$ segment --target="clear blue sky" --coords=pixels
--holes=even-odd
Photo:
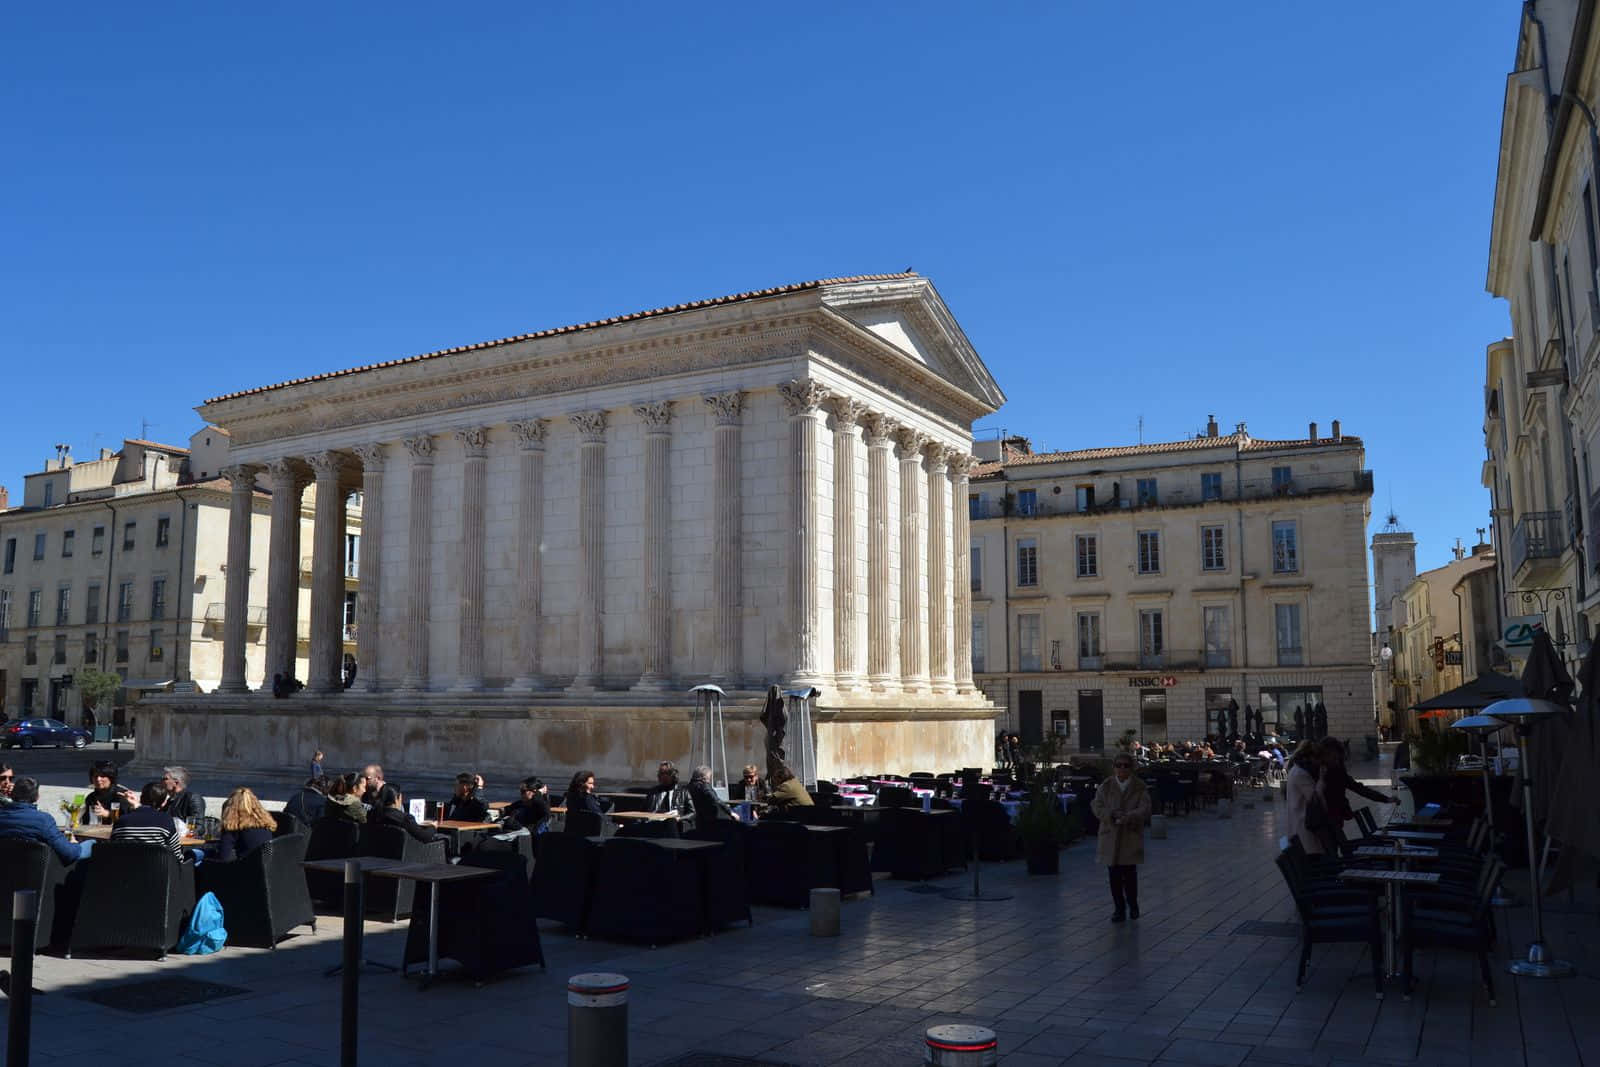
[[[192,405],[235,388],[675,302],[819,277],[913,268],[932,277],[1012,401],[991,421],[1051,448],[1133,443],[1192,434],[1212,412],[1263,437],[1301,437],[1311,419],[1364,437],[1376,476],[1375,528],[1390,504],[1416,533],[1424,568],[1487,522],[1488,496],[1480,486],[1483,346],[1508,331],[1506,308],[1483,292],[1501,101],[1519,17],[1514,0],[1340,5],[1169,2],[1030,5],[476,4],[445,12],[436,5],[30,5],[9,10],[0,43],[4,144],[0,331],[7,400],[0,426],[0,482],[14,488],[64,441],[80,456],[140,433],[179,442],[200,424]]]

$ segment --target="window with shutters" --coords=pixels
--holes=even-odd
[[[1225,528],[1221,525],[1207,525],[1201,527],[1202,569],[1206,571],[1223,571],[1227,569],[1225,545]]]
[[[1075,539],[1076,549],[1076,573],[1079,578],[1099,577],[1097,535],[1077,535]]]
[[[1037,542],[1033,539],[1022,539],[1017,542],[1017,575],[1016,584],[1020,587],[1034,587],[1038,585],[1038,553]]]
[[[1161,572],[1161,557],[1160,532],[1155,530],[1143,530],[1137,532],[1137,554],[1138,574],[1157,574]]]

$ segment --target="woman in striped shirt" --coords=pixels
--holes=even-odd
[[[119,817],[111,832],[110,839],[115,842],[132,841],[165,845],[180,860],[185,858],[181,843],[181,835],[178,822],[171,816],[160,810],[160,805],[166,796],[166,791],[161,781],[147,783],[142,789],[137,804]]]

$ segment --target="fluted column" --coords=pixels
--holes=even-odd
[[[542,573],[545,445],[548,423],[541,418],[512,422],[511,427],[518,440],[520,457],[518,588],[517,612],[520,644],[517,676],[510,688],[529,692],[542,684],[539,632],[542,608]]]
[[[890,524],[889,509],[890,453],[897,424],[885,415],[874,413],[863,419],[864,437],[868,451],[868,678],[873,691],[893,691],[900,686],[894,654],[894,634],[891,611]]]
[[[790,465],[791,547],[788,563],[789,609],[795,632],[791,679],[796,685],[817,684],[822,669],[820,650],[820,602],[818,577],[820,564],[819,509],[817,486],[818,440],[822,428],[821,405],[828,395],[822,384],[810,378],[786,382],[779,387],[790,418]]]
[[[457,429],[455,436],[464,448],[462,488],[462,540],[458,561],[460,611],[458,633],[457,681],[454,688],[460,691],[476,691],[482,689],[484,682],[485,520],[488,428]]]
[[[924,656],[922,591],[922,510],[920,486],[923,478],[921,452],[927,440],[924,434],[903,427],[895,436],[900,449],[900,640],[900,669],[902,686],[907,692],[924,690],[927,680]]]
[[[311,454],[307,459],[314,473],[316,492],[313,533],[311,620],[307,686],[312,693],[327,695],[342,691],[342,640],[344,533],[345,522],[344,457],[334,450]]]
[[[579,466],[579,522],[580,570],[578,590],[578,668],[569,691],[581,695],[592,694],[603,684],[603,607],[605,568],[605,447],[606,415],[604,411],[590,411],[569,416],[580,433]]]
[[[928,499],[927,512],[929,517],[927,564],[928,582],[927,609],[930,682],[932,690],[940,694],[954,693],[954,686],[950,661],[950,642],[947,570],[947,448],[939,443],[926,446]]]
[[[861,402],[838,396],[830,405],[834,420],[833,444],[834,498],[833,540],[834,580],[833,616],[834,624],[834,667],[837,686],[842,689],[858,689],[864,680],[857,609],[859,556],[856,523],[856,458],[857,424],[865,410]]]
[[[671,632],[670,471],[670,433],[671,405],[668,401],[637,405],[634,410],[644,423],[645,447],[643,522],[642,586],[645,600],[643,654],[643,673],[634,687],[639,690],[662,691],[670,685],[672,636]]]
[[[259,467],[237,464],[220,472],[230,480],[230,510],[228,534],[223,643],[223,668],[219,691],[230,693],[246,693],[246,656],[253,500],[255,478]]]
[[[954,639],[953,680],[957,693],[970,694],[975,691],[972,675],[970,553],[969,475],[976,460],[970,455],[955,453],[950,458],[948,474],[951,496],[950,509],[953,569],[952,626]]]
[[[352,449],[362,463],[362,521],[357,570],[358,587],[357,598],[356,660],[358,684],[367,692],[381,692],[380,656],[381,555],[383,532],[383,480],[386,454],[384,444],[372,443]]]
[[[285,458],[271,461],[266,466],[269,490],[272,496],[269,540],[266,657],[263,691],[271,692],[274,674],[292,677],[295,672],[299,597],[299,552],[301,504],[306,480],[296,461]]]
[[[408,503],[408,574],[405,648],[408,662],[401,688],[412,691],[420,691],[429,688],[430,672],[429,610],[431,595],[431,552],[433,505],[433,473],[435,441],[430,434],[405,439],[404,443],[410,458],[410,495]]]
[[[715,422],[713,452],[712,614],[714,643],[712,665],[712,679],[725,685],[736,685],[742,664],[742,593],[740,539],[741,515],[741,427],[743,394],[737,391],[705,396],[704,401],[712,410]]]

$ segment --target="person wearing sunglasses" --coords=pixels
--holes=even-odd
[[[0,805],[11,804],[15,781],[15,774],[13,769],[9,764],[0,763]]]
[[[1139,918],[1137,867],[1144,859],[1144,828],[1153,811],[1148,791],[1143,781],[1133,774],[1134,762],[1131,755],[1120,753],[1113,759],[1113,775],[1101,783],[1091,804],[1091,810],[1099,822],[1097,842],[1097,861],[1108,868],[1109,883],[1114,909],[1111,921],[1116,923]]]
[[[547,828],[550,815],[550,805],[547,786],[537,777],[529,777],[522,781],[519,788],[519,799],[508,805],[503,814],[503,820],[517,824],[535,833],[543,833]]]

